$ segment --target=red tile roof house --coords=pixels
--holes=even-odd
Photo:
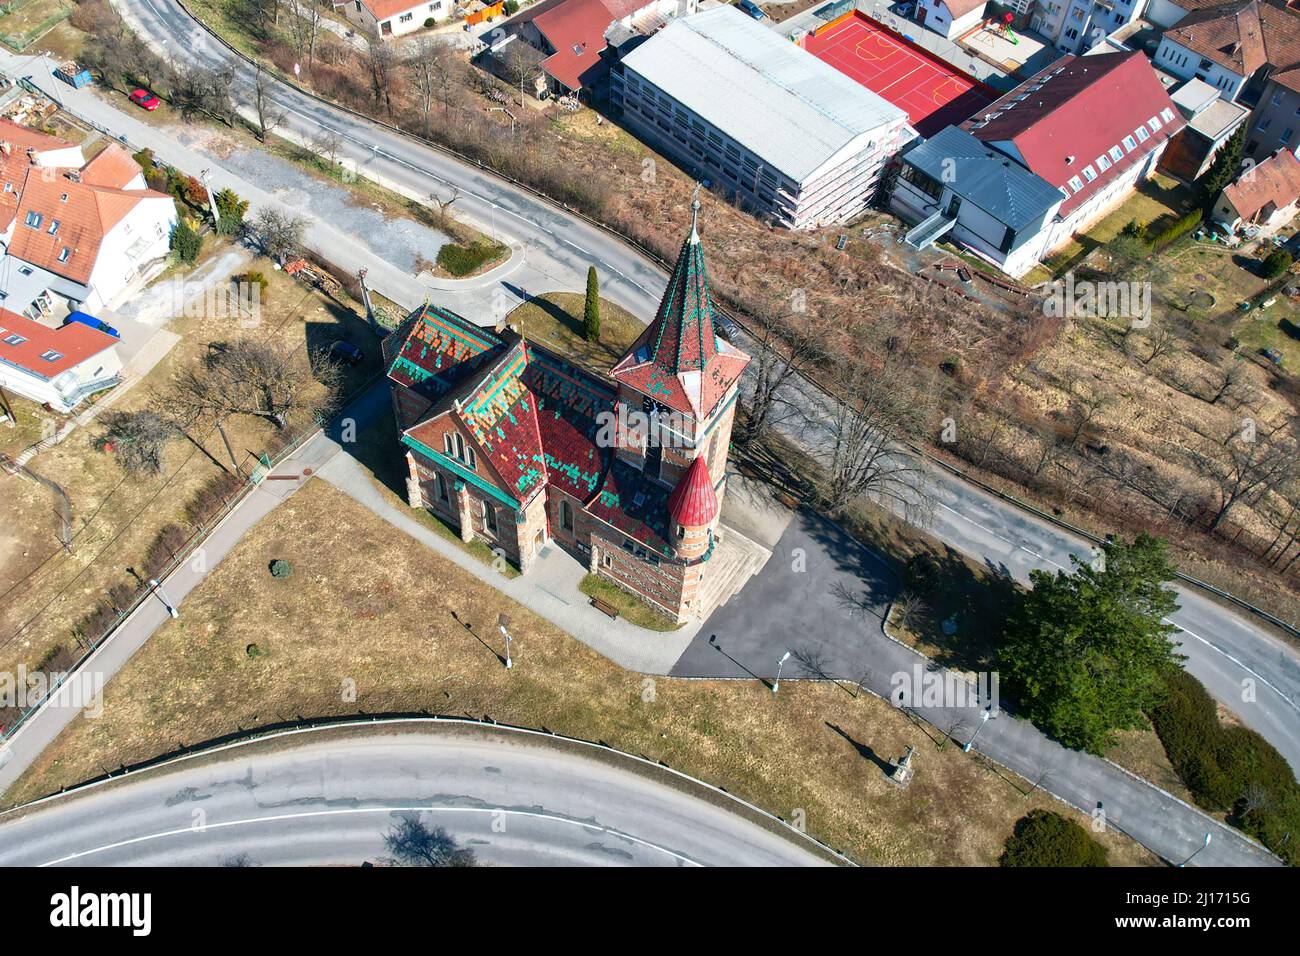
[[[1168,96],[1149,61],[1138,51],[1062,57],[961,125],[960,130],[1008,166],[1004,185],[989,184],[988,178],[944,177],[942,158],[924,143],[899,157],[902,167],[890,206],[917,226],[908,236],[913,245],[927,243],[948,231],[967,247],[1015,277],[1025,274],[1033,265],[1118,206],[1154,170],[1169,141],[1187,122]],[[1044,185],[1054,192],[1054,210],[1042,198]],[[1021,182],[1023,170],[1033,175],[1033,183]],[[1033,216],[1026,214],[1026,200],[1033,199]]]
[[[548,55],[540,65],[551,81],[555,92],[575,94],[584,89],[592,89],[608,75],[608,63],[602,55],[607,45],[605,34],[615,23],[631,30],[636,24],[648,32],[670,19],[696,12],[699,0],[541,0],[510,19],[505,28]]]
[[[432,19],[440,23],[449,18],[456,9],[456,0],[348,0],[333,3],[334,9],[360,28],[363,35],[381,38],[398,37],[424,28],[426,20]]]
[[[458,529],[463,540],[483,540],[527,573],[545,544],[554,542],[589,568],[679,622],[707,615],[726,576],[723,562],[713,562],[738,383],[750,357],[716,335],[713,308],[699,235],[691,228],[653,321],[606,377],[593,374],[509,329],[490,331],[433,305],[417,309],[383,345],[401,441],[406,447],[408,504],[426,509]]]
[[[130,288],[165,263],[177,217],[173,197],[147,189],[140,168],[122,146],[113,143],[87,164],[80,159],[80,149],[58,141],[47,150],[19,147],[34,132],[0,121],[0,307],[35,318],[65,307],[93,312],[114,305]]]
[[[1259,227],[1262,235],[1269,235],[1289,223],[1296,214],[1300,196],[1300,162],[1291,151],[1282,149],[1262,162],[1247,169],[1233,182],[1223,189],[1213,206],[1212,219],[1235,233],[1251,225]]]
[[[122,367],[116,350],[117,338],[81,323],[70,323],[59,328],[53,328],[0,308],[0,386],[62,413],[69,412],[88,396],[116,384]]]

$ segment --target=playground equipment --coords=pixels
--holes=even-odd
[[[1011,45],[1018,45],[1019,41],[1012,28],[1014,20],[1014,13],[1006,12],[999,18],[991,18],[985,21],[984,29],[991,33],[1000,33]]]

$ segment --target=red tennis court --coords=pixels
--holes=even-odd
[[[883,98],[906,111],[912,124],[922,136],[928,137],[948,126],[963,122],[997,97],[991,90],[972,77],[914,45],[863,14],[853,11],[806,36],[803,44],[808,51]]]

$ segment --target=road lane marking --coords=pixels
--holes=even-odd
[[[348,814],[413,812],[487,814],[501,814],[536,818],[599,831],[666,854],[690,866],[703,867],[703,864],[671,849],[603,825],[536,811],[513,810],[500,808],[397,806],[367,808],[345,808],[282,814],[213,823],[198,828],[189,826],[128,839],[77,852],[40,864],[39,867],[50,867],[87,857],[94,854],[175,836],[200,835],[209,830],[223,829],[255,824]]]

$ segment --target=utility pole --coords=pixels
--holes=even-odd
[[[219,419],[215,424],[218,431],[222,439],[237,474],[242,478],[242,472],[222,423]]]
[[[219,226],[220,220],[220,216],[216,201],[211,187],[209,183],[209,170],[205,169],[200,172],[199,178],[204,186],[208,197],[210,208],[214,221],[214,226]]]
[[[369,291],[366,285],[365,278],[369,269],[363,268],[357,272],[363,303],[365,307],[367,319],[373,331],[376,335],[380,334],[374,313],[370,297]]]

